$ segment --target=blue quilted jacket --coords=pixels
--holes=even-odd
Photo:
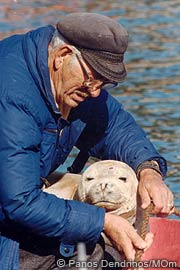
[[[166,162],[157,152],[129,113],[123,110],[122,106],[110,95],[103,89],[99,97],[88,99],[72,110],[67,121],[61,119],[61,114],[56,107],[51,90],[48,66],[48,57],[47,48],[55,29],[51,25],[20,35],[16,35],[0,41],[0,167],[0,227],[5,231],[8,223],[8,228],[21,228],[39,236],[54,238],[59,241],[59,252],[65,256],[70,256],[76,243],[80,241],[93,244],[97,242],[103,228],[104,218],[104,210],[87,204],[74,201],[60,199],[53,195],[47,194],[41,191],[42,184],[41,177],[46,177],[59,166],[63,164],[74,145],[90,155],[101,159],[110,159],[121,160],[127,163],[135,170],[141,162],[151,159],[157,160],[164,175],[166,174]],[[0,239],[0,269],[6,270],[13,269],[18,269],[18,240],[1,232]]]

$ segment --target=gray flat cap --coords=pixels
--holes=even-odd
[[[83,57],[90,65],[91,67],[104,77],[111,81],[115,82],[119,82],[123,81],[126,75],[126,70],[123,61],[123,55],[127,48],[128,44],[128,36],[127,32],[121,24],[114,20],[106,16],[98,14],[81,12],[65,15],[57,24],[57,28],[59,32],[63,35],[68,42],[76,47],[80,50]]]

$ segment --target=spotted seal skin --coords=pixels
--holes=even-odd
[[[134,172],[128,165],[124,163],[119,161],[109,160],[103,160],[95,163],[88,167],[86,171],[83,173],[76,192],[74,196],[74,199],[91,204],[96,206],[105,208],[106,212],[110,212],[124,217],[132,224],[135,222],[137,199],[137,191],[138,181]]]

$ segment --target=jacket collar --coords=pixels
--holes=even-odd
[[[50,76],[48,66],[48,46],[52,38],[55,29],[53,26],[49,25],[49,26],[44,27],[33,30],[24,35],[23,44],[23,51],[26,62],[28,66],[29,71],[31,74],[42,95],[44,98],[46,103],[52,112],[59,116],[61,115],[55,103],[51,87]]]

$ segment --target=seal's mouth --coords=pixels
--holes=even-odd
[[[103,208],[105,208],[106,212],[118,209],[121,205],[121,203],[118,203],[106,201],[99,201],[101,202],[97,202],[93,203],[93,205]]]

